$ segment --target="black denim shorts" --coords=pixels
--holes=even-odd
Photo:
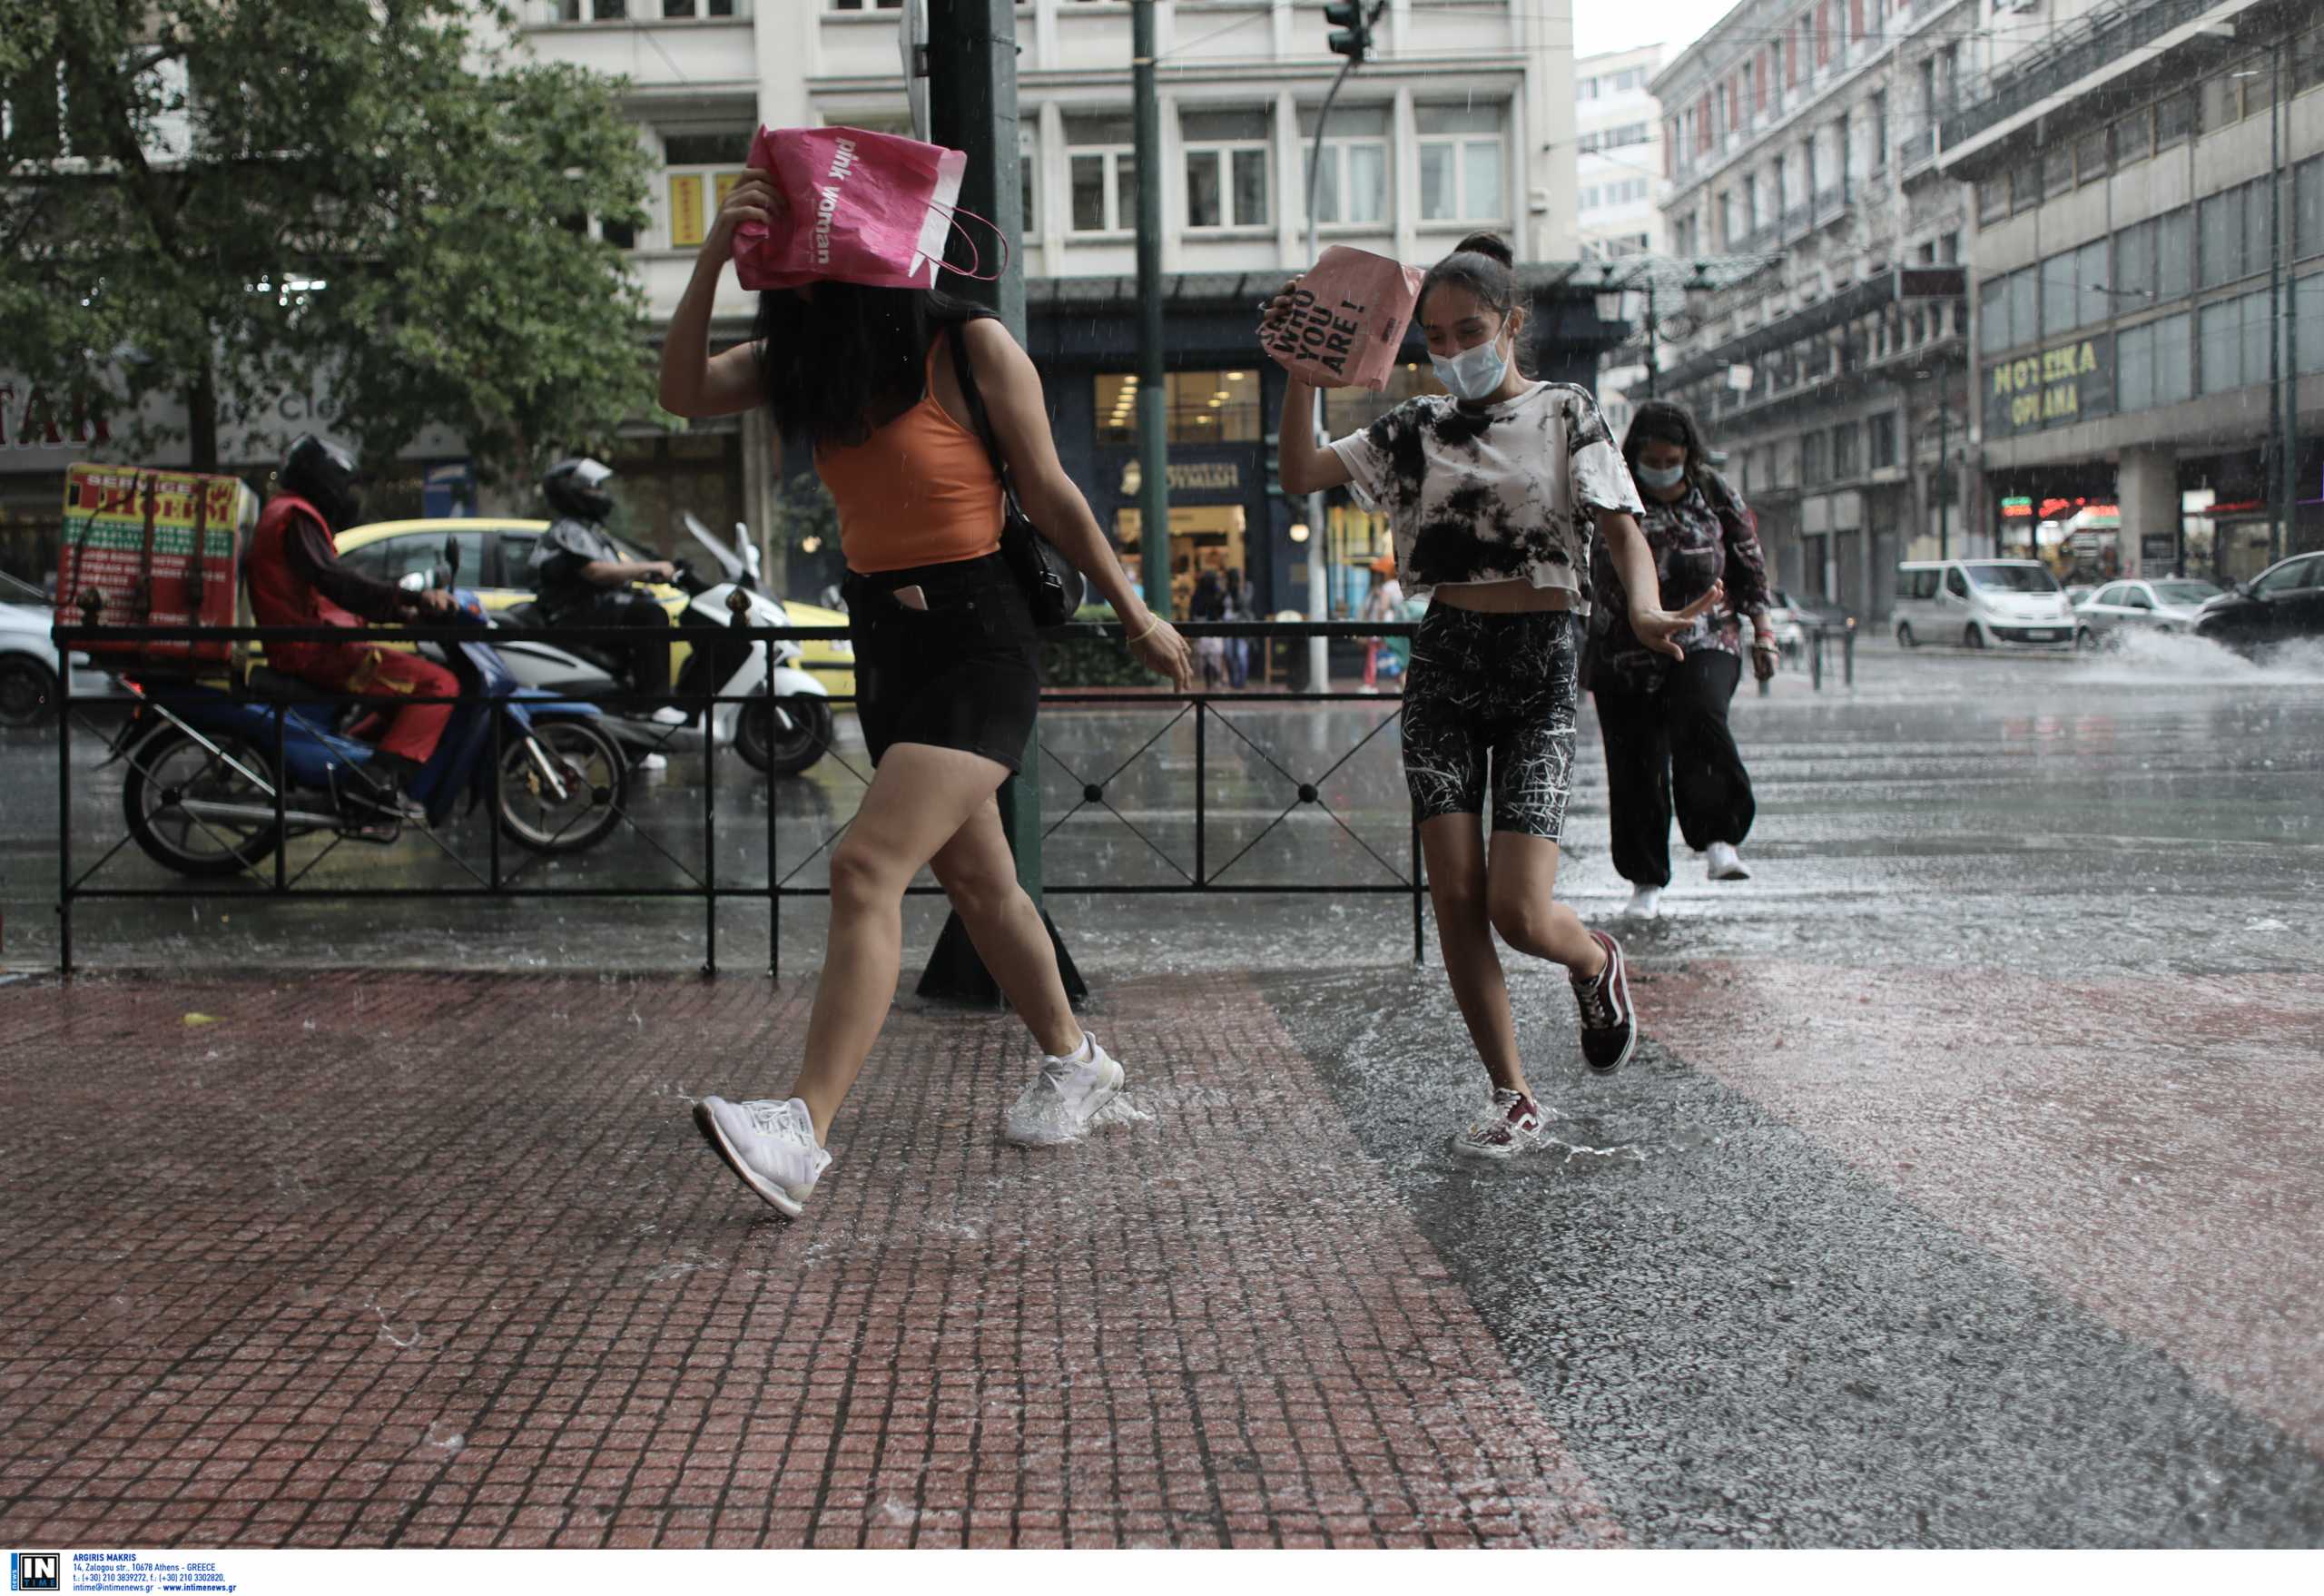
[[[1019,773],[1039,703],[1038,638],[1022,586],[1001,557],[995,555],[960,562],[865,576],[851,572],[843,587],[854,654],[859,716],[875,764],[897,743],[919,744],[972,753]],[[897,589],[920,586],[930,606],[924,611],[906,607],[892,596]]]
[[[1403,760],[1409,790],[1420,821],[1452,813],[1482,814],[1491,793],[1492,830],[1560,841],[1570,798],[1574,757],[1581,623],[1569,611],[1483,614],[1436,604],[1428,611],[1415,635],[1403,714]]]

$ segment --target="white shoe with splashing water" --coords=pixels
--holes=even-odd
[[[1735,845],[1722,842],[1714,842],[1708,850],[1708,875],[1711,881],[1738,881],[1749,879],[1749,871],[1744,866]]]
[[[1022,1091],[1008,1113],[1005,1133],[1008,1141],[1029,1146],[1054,1145],[1078,1138],[1120,1091],[1126,1076],[1122,1066],[1105,1052],[1093,1035],[1085,1031],[1081,1049],[1072,1057],[1045,1056],[1039,1073]]]

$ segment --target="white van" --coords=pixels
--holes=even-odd
[[[1905,562],[1898,566],[1892,625],[1899,644],[1908,648],[1923,644],[1963,645],[1972,648],[2003,645],[2073,649],[2078,622],[2067,595],[2050,570],[2038,561],[2021,559],[1955,559]]]

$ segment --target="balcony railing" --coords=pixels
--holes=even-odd
[[[1942,123],[1944,147],[1953,148],[2053,95],[2215,7],[2216,0],[2120,0],[2091,12],[1983,83],[1965,84],[1961,97],[1969,103]]]

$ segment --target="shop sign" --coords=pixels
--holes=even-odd
[[[1987,437],[2006,437],[2112,413],[2114,340],[2110,333],[2066,341],[2015,360],[1990,364],[1985,370],[1985,430]]]
[[[1192,491],[1240,491],[1242,488],[1239,462],[1230,459],[1167,462],[1166,468],[1167,488],[1173,492]],[[1143,484],[1140,462],[1134,458],[1126,463],[1120,481],[1120,493],[1125,496],[1135,495]]]

